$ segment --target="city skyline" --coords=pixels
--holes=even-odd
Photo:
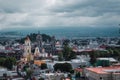
[[[69,27],[67,28],[72,27],[119,27],[120,19],[120,13],[119,9],[120,5],[119,6],[120,2],[119,0],[108,0],[106,1],[102,0],[98,2],[99,1],[94,0],[88,1],[90,0],[64,0],[35,0],[37,1],[32,0],[28,0],[22,1],[24,0],[19,1],[15,0],[7,1],[9,0],[0,0],[0,30],[12,29],[15,30],[13,29],[36,28],[46,28]]]

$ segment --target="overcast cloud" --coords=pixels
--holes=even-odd
[[[32,27],[36,28],[49,27],[55,27],[59,26],[66,27],[72,26],[81,27],[79,26],[95,27],[108,26],[106,27],[114,26],[118,26],[119,23],[120,25],[120,0],[0,0],[0,30],[10,28],[23,28],[27,27],[32,28]]]

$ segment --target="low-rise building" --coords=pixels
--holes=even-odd
[[[62,80],[60,79],[64,77],[64,73],[42,73],[41,76],[42,77],[46,80]]]
[[[112,66],[108,67],[100,67],[90,68],[86,68],[84,71],[86,77],[90,79],[88,80],[120,80],[120,66]]]
[[[15,80],[24,80],[22,77],[18,76],[17,72],[15,71],[8,71],[8,70],[4,68],[0,68],[0,80],[12,80],[10,79]]]
[[[119,62],[115,59],[111,57],[108,58],[97,58],[97,60],[107,60],[111,63],[109,64],[114,64]]]

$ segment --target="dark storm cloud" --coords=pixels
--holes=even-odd
[[[9,27],[16,28],[18,27],[16,26],[25,27],[37,27],[62,26],[92,26],[96,27],[101,26],[112,26],[116,25],[120,23],[120,0],[81,0],[0,0],[0,29],[5,29]]]

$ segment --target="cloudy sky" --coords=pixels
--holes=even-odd
[[[12,29],[17,28],[17,29],[22,28],[45,28],[50,27],[48,28],[61,27],[67,27],[71,26],[78,27],[100,27],[104,26],[102,27],[108,26],[106,27],[115,26],[120,26],[117,24],[120,24],[120,0],[0,0],[0,30],[8,29]]]

